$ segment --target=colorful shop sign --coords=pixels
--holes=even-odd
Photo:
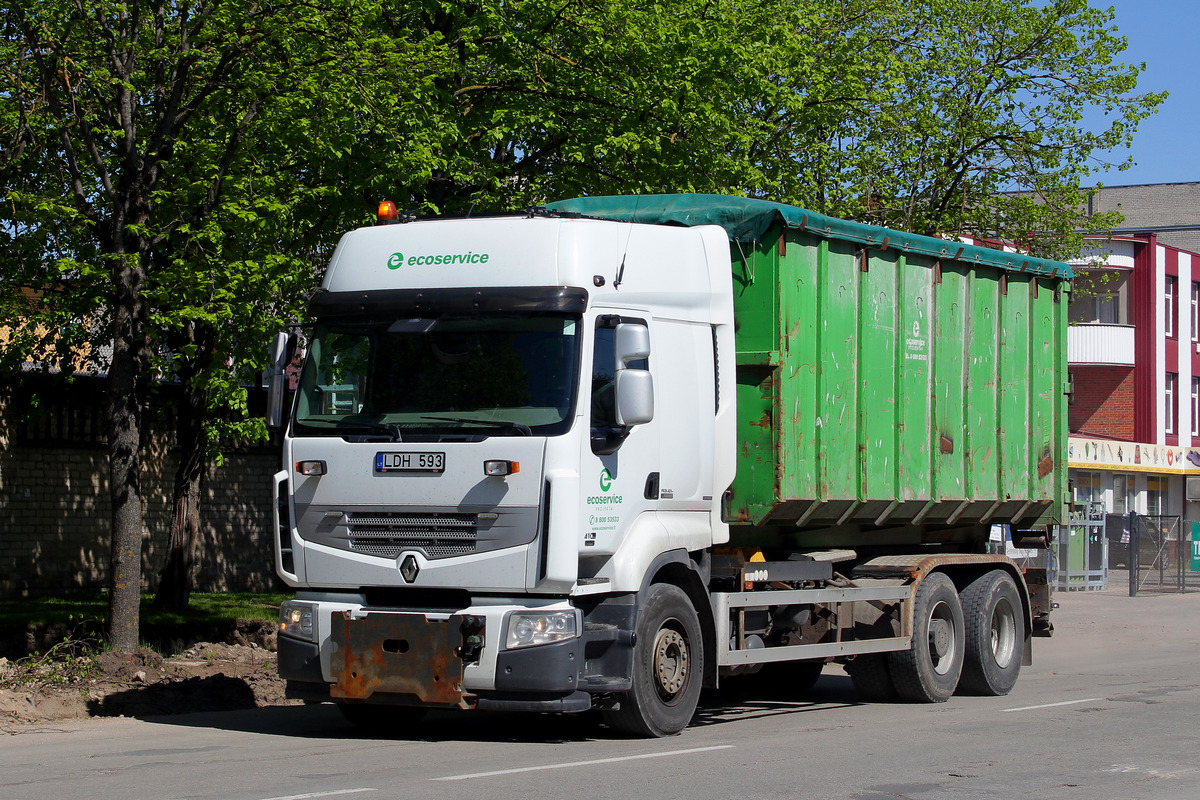
[[[1161,473],[1200,474],[1200,448],[1167,446],[1130,442],[1078,437],[1068,437],[1068,463],[1071,468],[1094,468],[1124,471],[1137,471]]]

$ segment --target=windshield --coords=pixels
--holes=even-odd
[[[557,435],[569,429],[578,374],[579,320],[575,317],[542,314],[486,317],[444,316],[438,318],[326,320],[317,324],[300,381],[295,420],[297,432],[310,435],[365,436],[401,441],[449,435],[490,436]]]

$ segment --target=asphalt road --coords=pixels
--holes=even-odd
[[[1034,640],[1034,666],[1026,667],[1012,695],[1001,698],[956,697],[941,705],[859,704],[842,670],[831,666],[806,700],[772,696],[754,687],[704,706],[692,728],[672,739],[649,741],[617,738],[590,718],[488,714],[436,714],[407,738],[380,740],[358,735],[331,706],[277,708],[141,720],[113,719],[0,736],[0,800],[31,800],[73,798],[266,800],[432,798],[686,798],[692,800],[775,797],[865,800],[989,798],[1077,798],[1085,800],[1196,800],[1200,792],[1200,594],[1128,597],[1117,587],[1102,593],[1059,595],[1055,638]]]

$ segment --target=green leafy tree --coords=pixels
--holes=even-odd
[[[265,332],[291,316],[313,272],[306,256],[323,243],[311,231],[315,215],[336,218],[338,202],[324,202],[331,186],[321,160],[336,160],[337,136],[313,129],[312,122],[351,118],[356,113],[346,83],[366,57],[375,66],[397,57],[393,48],[376,60],[360,25],[371,19],[371,4],[279,2],[252,4],[213,0],[192,3],[32,0],[2,10],[0,56],[7,65],[0,91],[0,137],[6,144],[0,167],[4,196],[5,268],[13,286],[34,287],[36,301],[9,295],[4,311],[15,329],[5,356],[16,360],[50,340],[61,354],[89,340],[113,342],[107,368],[112,543],[110,636],[113,647],[128,651],[137,645],[142,517],[139,447],[143,399],[152,375],[179,377],[185,389],[178,432],[182,455],[175,488],[176,520],[165,577],[177,587],[161,597],[168,606],[186,602],[187,577],[198,518],[199,480],[219,430],[213,409],[232,409],[232,431],[247,435],[262,425],[245,419],[244,379],[254,373]]]
[[[804,166],[792,172],[781,170],[784,182],[763,187],[767,193],[793,199],[831,213],[927,234],[962,233],[1022,242],[1041,255],[1065,257],[1078,253],[1084,232],[1106,232],[1119,220],[1108,214],[1088,219],[1083,213],[1089,175],[1115,165],[1105,159],[1129,146],[1140,121],[1154,111],[1166,95],[1137,92],[1138,68],[1117,60],[1127,43],[1112,26],[1113,12],[1090,8],[1085,0],[1056,0],[1046,3],[981,0],[926,0],[914,4],[878,3],[855,24],[875,42],[865,65],[870,75],[867,94],[842,103],[835,124],[826,127],[819,142],[806,136],[788,141],[777,156]],[[1084,120],[1088,108],[1104,113],[1103,121],[1091,128]]]
[[[762,182],[762,166],[746,156],[753,141],[771,130],[752,113],[768,93],[774,93],[767,39],[784,29],[772,16],[790,8],[783,2],[748,3],[687,0],[673,4],[570,0],[458,3],[418,0],[384,14],[383,31],[396,42],[431,43],[434,65],[418,99],[416,126],[408,108],[382,124],[381,136],[392,145],[377,149],[368,163],[376,168],[375,181],[361,184],[394,197],[402,207],[423,212],[458,212],[523,208],[552,198],[594,192],[743,191]],[[411,171],[391,169],[389,156],[414,145],[427,154],[422,168]]]
[[[835,5],[821,0],[738,2],[617,3],[600,0],[537,0],[456,4],[422,0],[384,16],[385,31],[396,41],[439,43],[439,62],[419,101],[425,109],[416,132],[395,118],[396,142],[419,142],[430,158],[419,171],[381,170],[371,186],[418,211],[463,211],[520,207],[575,194],[693,191],[743,193],[791,202],[823,212],[929,234],[962,234],[1020,240],[1044,255],[1066,255],[1079,247],[1079,231],[1111,228],[1112,217],[1084,218],[1082,187],[1110,153],[1128,146],[1139,122],[1155,110],[1165,95],[1137,92],[1138,67],[1119,62],[1125,43],[1112,26],[1112,12],[1089,8],[1085,0],[1057,0],[1043,4],[1005,0],[853,0]],[[1088,107],[1108,114],[1095,129],[1083,122]],[[386,153],[370,163],[387,164]]]

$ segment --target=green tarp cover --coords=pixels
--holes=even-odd
[[[778,222],[824,238],[844,240],[876,248],[887,248],[934,258],[946,258],[1013,271],[1065,278],[1074,277],[1071,269],[1066,263],[971,245],[844,220],[776,202],[744,197],[706,194],[672,194],[583,197],[549,203],[544,207],[552,211],[604,219],[655,224],[671,224],[687,226],[718,225],[726,230],[731,241],[757,241]]]

